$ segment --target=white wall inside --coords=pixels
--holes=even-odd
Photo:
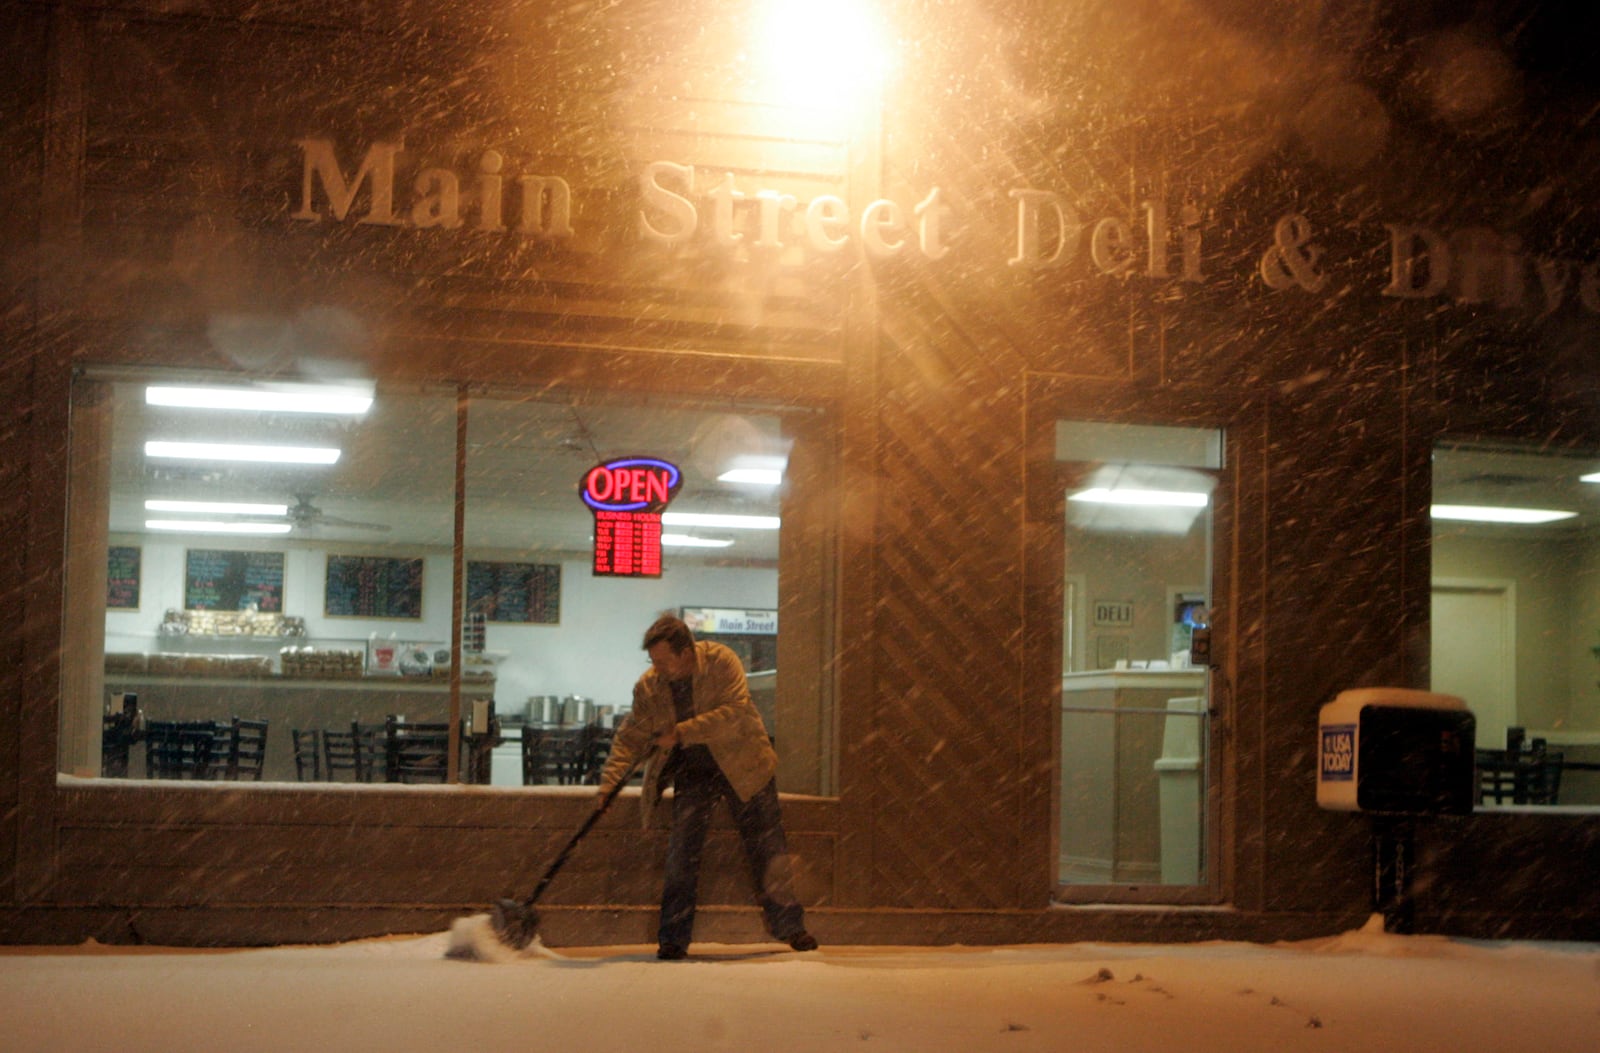
[[[685,606],[777,609],[777,568],[718,567],[674,558],[669,550],[661,579],[632,579],[593,577],[586,559],[563,559],[560,622],[556,625],[489,623],[485,648],[507,654],[499,669],[495,698],[501,714],[519,712],[529,695],[583,695],[602,705],[629,706],[633,683],[649,664],[640,646],[644,631],[660,612]],[[451,552],[425,551],[422,619],[329,618],[323,615],[323,580],[328,550],[304,543],[271,545],[229,541],[206,547],[285,551],[284,614],[305,618],[308,635],[304,641],[282,641],[325,646],[365,647],[370,635],[393,636],[399,641],[449,644],[451,623]],[[142,548],[140,609],[106,612],[107,650],[113,653],[182,649],[181,643],[159,641],[156,632],[167,608],[182,608],[186,541],[152,540],[149,536],[113,538],[112,544],[137,544]],[[240,642],[258,654],[269,645]],[[415,556],[415,550],[383,554]]]
[[[1503,537],[1470,538],[1441,529],[1434,535],[1432,569],[1434,579],[1465,580],[1508,580],[1516,583],[1516,722],[1530,728],[1600,730],[1600,665],[1590,648],[1600,643],[1600,602],[1595,595],[1595,576],[1600,567],[1600,547],[1593,542],[1566,540],[1537,541]],[[1432,624],[1431,630],[1435,635],[1453,631],[1449,624]]]

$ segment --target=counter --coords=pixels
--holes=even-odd
[[[1060,876],[1065,882],[1190,884],[1197,880],[1203,815],[1203,722],[1204,670],[1129,670],[1094,670],[1062,675],[1060,732]],[[1173,757],[1172,749],[1197,756]],[[1181,844],[1183,859],[1174,858]]]

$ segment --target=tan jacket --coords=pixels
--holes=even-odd
[[[669,682],[653,669],[643,673],[634,687],[632,713],[617,732],[600,781],[602,794],[626,774],[636,758],[646,754],[657,736],[675,727],[682,745],[706,745],[740,800],[749,800],[776,775],[777,757],[759,713],[750,696],[742,663],[730,648],[710,641],[696,642],[696,668],[692,678],[694,717],[678,723]],[[657,777],[667,757],[658,751],[645,761],[642,822],[650,823],[658,799]]]

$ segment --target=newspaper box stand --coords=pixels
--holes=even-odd
[[[1409,932],[1411,919],[1410,871],[1413,848],[1413,821],[1416,817],[1471,814],[1474,801],[1474,718],[1460,697],[1401,688],[1367,688],[1342,692],[1322,709],[1319,716],[1317,802],[1323,809],[1368,812],[1373,818],[1374,905],[1390,931]]]

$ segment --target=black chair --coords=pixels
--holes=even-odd
[[[351,725],[356,744],[357,774],[359,781],[366,782],[383,781],[386,776],[387,763],[386,724],[361,724],[354,721]]]
[[[524,726],[521,747],[524,785],[570,784],[577,781],[579,729],[557,728],[537,728]]]
[[[232,733],[231,754],[226,778],[236,781],[248,780],[258,782],[262,781],[268,737],[269,720],[240,718],[236,716],[232,721]]]
[[[320,781],[322,776],[321,733],[318,729],[291,729],[297,781]]]
[[[210,721],[199,722],[149,721],[145,729],[146,752],[146,774],[148,778],[197,780],[214,778],[219,771],[226,772],[231,752],[232,726]]]
[[[1550,752],[1537,743],[1531,750],[1476,749],[1478,803],[1546,805],[1558,804],[1564,756],[1562,752]]]
[[[488,728],[481,733],[469,734],[463,733],[462,739],[463,755],[460,778],[463,783],[486,785],[492,783],[492,757],[494,748],[503,741],[501,725],[498,718],[491,715]]]
[[[326,778],[331,781],[362,781],[362,763],[354,723],[349,730],[324,729],[321,735]],[[338,773],[349,772],[348,780],[341,779]]]
[[[576,747],[576,768],[573,781],[584,784],[597,785],[611,749],[613,734],[611,730],[591,723],[580,730]]]
[[[392,783],[443,782],[448,781],[448,761],[450,746],[450,725],[446,723],[405,723],[390,715],[385,724],[385,780]]]
[[[143,735],[137,728],[134,716],[129,713],[116,713],[104,715],[102,730],[102,777],[122,778],[128,775],[131,748]]]

